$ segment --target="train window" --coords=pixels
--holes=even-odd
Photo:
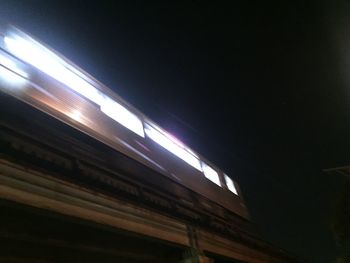
[[[142,122],[137,116],[128,110],[120,104],[110,98],[106,96],[101,104],[101,108],[100,106],[101,111],[111,118],[130,130],[142,137],[144,137],[143,123]]]
[[[202,161],[202,166],[203,172],[206,178],[208,179],[219,186],[221,186],[219,176],[217,172],[212,168],[208,165],[203,162]]]
[[[137,116],[115,101],[104,94],[87,81],[84,77],[84,75],[53,52],[29,37],[22,36],[13,32],[9,35],[5,36],[4,41],[8,50],[21,59],[37,68],[41,71],[65,85],[77,93],[100,106],[101,111],[111,118],[135,133],[143,137],[144,137],[144,133],[142,121]]]
[[[237,191],[235,187],[234,182],[230,177],[225,174],[224,175],[226,183],[227,186],[230,191],[237,195],[238,195]]]
[[[7,49],[19,58],[37,68],[51,77],[62,83],[86,98],[100,105],[103,95],[100,91],[83,78],[81,77],[81,73],[66,62],[57,55],[39,43],[28,37],[23,37],[17,34],[13,33],[4,37],[4,41]]]
[[[195,154],[183,144],[175,138],[157,126],[149,123],[144,123],[145,127],[145,132],[147,136],[155,142],[175,155],[193,167],[202,172],[202,170],[198,156]]]
[[[12,87],[17,88],[21,88],[26,82],[26,78],[28,78],[28,75],[20,69],[16,63],[16,62],[1,54],[0,55],[0,76],[1,80],[8,84]]]

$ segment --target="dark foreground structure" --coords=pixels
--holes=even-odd
[[[345,166],[327,169],[323,171],[331,176],[340,176],[342,180],[342,188],[338,197],[338,201],[334,215],[333,214],[332,227],[334,236],[337,242],[339,254],[336,262],[350,262],[350,224],[349,226],[350,218],[350,165]]]
[[[284,252],[259,238],[255,232],[237,184],[226,174],[203,157],[190,149],[96,80],[64,58],[15,28],[5,26],[1,29],[0,52],[0,99],[1,105],[0,128],[0,204],[1,210],[0,239],[1,245],[0,262],[250,262],[254,263],[275,262],[297,262]]]

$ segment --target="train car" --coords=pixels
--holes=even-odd
[[[234,180],[220,169],[202,156],[189,148],[111,90],[64,57],[24,32],[10,25],[0,27],[0,90],[5,93],[41,111],[98,141],[175,182],[208,199],[244,219],[249,221],[249,215],[244,203],[238,186]]]

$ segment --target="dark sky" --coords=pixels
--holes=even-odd
[[[330,228],[334,204],[340,188],[340,179],[322,173],[321,169],[350,163],[350,1],[232,1],[228,2],[182,1],[120,1],[72,1],[66,4],[60,1],[2,1],[0,3],[0,19],[14,23],[60,52],[87,71],[197,151],[219,166],[239,182],[248,206],[260,232],[266,239],[310,262],[333,262],[337,251]]]

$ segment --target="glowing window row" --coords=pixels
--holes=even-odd
[[[205,177],[217,185],[221,186],[220,178],[218,172],[208,165],[200,160],[198,156],[181,142],[150,121],[144,122],[136,115],[119,103],[109,97],[96,88],[85,79],[79,71],[60,58],[60,57],[29,37],[23,37],[16,34],[12,34],[4,37],[4,42],[8,50],[14,55],[60,82],[87,99],[98,105],[101,111],[108,116],[131,131],[144,138],[145,134],[155,142],[191,166],[203,173]],[[14,62],[4,56],[0,56],[0,62],[3,66],[0,70],[0,75],[7,78],[13,78],[21,76],[27,78],[27,74],[16,67]],[[229,190],[238,195],[232,179],[224,174],[224,179]]]

